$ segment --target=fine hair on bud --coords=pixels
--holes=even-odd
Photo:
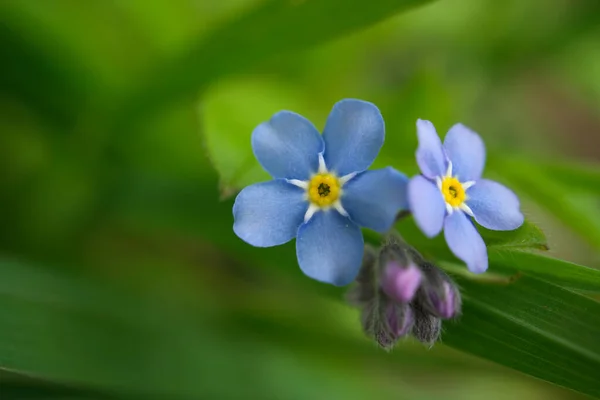
[[[396,233],[387,234],[385,241],[382,246],[379,253],[379,273],[381,273],[391,261],[401,266],[406,266],[412,262],[409,256],[409,250],[410,246]]]
[[[396,339],[403,337],[409,334],[414,324],[414,317],[412,309],[409,304],[398,304],[390,301],[386,306],[385,313],[385,319],[391,332],[392,332]]]
[[[460,292],[457,286],[449,276],[444,271],[430,263],[425,262],[421,264],[421,269],[424,275],[424,279],[417,296],[419,304],[427,311],[442,319],[453,319],[461,313],[462,302]]]
[[[430,348],[431,348],[440,337],[442,324],[441,319],[432,314],[429,313],[422,308],[418,302],[412,304],[414,316],[414,324],[412,329],[412,333],[415,338]]]
[[[369,302],[376,296],[376,290],[375,265],[377,261],[377,250],[368,244],[365,247],[362,264],[358,275],[353,286],[348,291],[346,294],[346,300],[351,306],[360,307]]]
[[[353,285],[347,293],[346,298],[350,304],[359,308],[362,331],[381,348],[389,352],[402,337],[411,335],[428,347],[432,347],[440,338],[442,327],[442,319],[453,319],[461,313],[461,294],[454,281],[441,269],[426,260],[412,247],[405,242],[396,232],[387,235],[379,250],[366,244],[361,267]]]
[[[386,309],[386,305],[379,302],[377,298],[375,298],[364,306],[361,313],[361,324],[365,334],[376,342],[380,348],[389,351],[393,348],[398,338],[390,327],[385,317]]]

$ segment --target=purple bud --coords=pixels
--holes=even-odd
[[[382,297],[380,300],[374,300],[366,304],[361,313],[361,321],[363,329],[366,335],[373,339],[380,347],[389,352],[401,337],[408,335],[412,330],[414,322],[414,314],[409,304],[396,304]]]
[[[378,301],[376,299],[364,305],[361,315],[361,321],[363,329],[366,335],[373,339],[380,347],[387,351],[391,350],[397,341],[396,335],[392,331],[384,314],[385,307],[382,309]]]
[[[457,314],[457,305],[456,296],[454,288],[447,282],[443,282],[443,287],[442,296],[438,296],[434,291],[431,295],[431,300],[434,307],[438,313],[441,318],[447,319],[451,318]]]
[[[420,294],[423,297],[422,302],[424,307],[429,311],[439,317],[445,319],[450,319],[460,314],[461,308],[461,298],[459,290],[449,276],[436,267],[430,264],[423,265],[425,277]]]
[[[390,261],[386,267],[381,278],[381,286],[386,295],[395,301],[402,303],[410,302],[414,297],[422,281],[422,274],[419,268],[413,264],[409,264],[407,267],[403,267],[395,261]]]
[[[386,320],[391,332],[396,339],[398,339],[410,333],[414,323],[414,315],[412,310],[408,304],[399,304],[389,303],[386,309]]]

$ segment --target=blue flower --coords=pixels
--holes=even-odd
[[[311,278],[339,286],[347,285],[355,279],[360,267],[365,246],[360,226],[383,232],[390,229],[399,210],[407,208],[406,187],[409,179],[391,167],[378,170],[364,171],[372,164],[384,141],[384,121],[376,105],[359,100],[345,99],[335,105],[328,118],[322,136],[310,121],[295,113],[287,111],[278,112],[270,120],[259,125],[252,133],[252,145],[254,153],[260,164],[275,179],[246,187],[237,196],[233,209],[234,231],[241,239],[254,246],[267,247],[283,244],[296,237],[297,258],[301,270]]]
[[[484,167],[486,154],[484,144],[480,136],[461,124],[454,125],[447,134],[443,145],[432,123],[428,121],[417,120],[417,129],[419,144],[416,154],[417,161],[422,173],[410,180],[408,187],[408,195],[409,205],[418,226],[429,237],[435,237],[444,227],[444,235],[450,249],[457,257],[465,262],[469,270],[476,273],[481,273],[487,270],[488,262],[486,246],[471,220],[470,216],[481,225],[492,230],[514,230],[523,224],[524,218],[521,212],[518,198],[511,190],[496,182],[481,178]]]

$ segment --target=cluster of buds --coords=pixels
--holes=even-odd
[[[442,320],[454,318],[460,314],[461,306],[460,293],[456,285],[444,271],[423,259],[421,255],[398,236],[394,234],[389,236],[379,251],[367,245],[365,249],[363,263],[355,284],[348,293],[347,299],[353,305],[361,308],[361,321],[364,332],[373,339],[384,349],[391,350],[400,338],[411,335],[428,346],[432,346],[440,337]]]

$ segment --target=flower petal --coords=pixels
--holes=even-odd
[[[453,175],[458,177],[461,182],[471,181],[479,179],[483,172],[486,156],[485,146],[480,136],[472,130],[461,124],[455,124],[448,132],[444,141],[444,149],[448,158],[452,162],[453,170]]]
[[[252,146],[255,156],[264,169],[275,178],[282,178],[306,180],[318,169],[318,154],[324,150],[324,143],[321,136],[312,123],[300,115],[289,111],[282,111],[277,113],[267,122],[261,123],[252,133]]]
[[[486,245],[470,219],[462,212],[458,211],[446,217],[444,225],[444,232],[446,241],[450,249],[454,255],[466,263],[469,270],[474,273],[482,273],[486,271],[488,267],[488,261]]]
[[[350,180],[343,188],[342,204],[352,220],[361,226],[381,232],[385,232],[391,228],[398,212],[408,208],[407,189],[408,180],[406,176],[391,167],[383,169],[363,172]]]
[[[338,286],[343,286],[352,282],[356,277],[360,268],[362,260],[364,243],[362,234],[359,227],[354,223],[334,210],[330,209],[316,213],[310,220],[299,228],[296,244],[298,262],[303,272],[311,278]]]
[[[446,210],[446,206],[441,193],[434,183],[419,175],[411,179],[408,185],[408,200],[410,209],[419,228],[429,237],[434,237],[441,231]]]
[[[509,189],[499,183],[484,179],[476,181],[476,184],[467,191],[468,199],[466,203],[471,209],[477,222],[486,228],[494,230],[512,230],[516,229],[522,225],[524,221],[524,217],[519,208],[520,204],[518,197]]]
[[[360,172],[365,170],[372,164],[384,142],[384,121],[378,108],[373,103],[352,99],[345,99],[335,104],[328,118],[322,135],[325,142],[325,159],[327,168],[341,176],[354,172]]]
[[[443,151],[442,144],[433,124],[429,121],[419,119],[417,122],[417,132],[419,144],[416,154],[417,163],[422,173],[428,178],[433,179],[439,176],[444,176],[446,172],[446,159]]]
[[[406,267],[400,266],[397,262],[392,262],[385,266],[381,280],[381,287],[387,295],[389,297],[395,301],[401,303],[408,303],[413,299],[423,279],[422,273],[419,267],[411,264]]]
[[[233,208],[234,222],[233,231],[243,240],[256,247],[267,247],[279,245],[287,242],[294,238],[308,208],[308,204],[305,199],[303,190],[282,180],[274,180],[248,186],[241,191],[236,198]]]

